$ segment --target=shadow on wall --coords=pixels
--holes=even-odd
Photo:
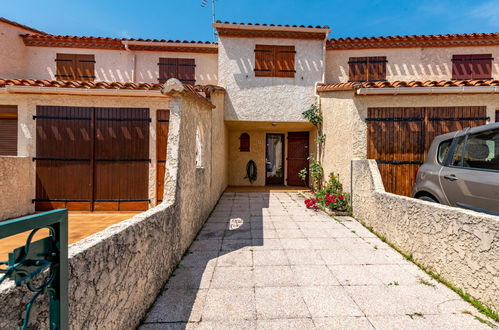
[[[199,308],[200,300],[204,300],[208,288],[218,288],[217,282],[213,278],[216,265],[226,267],[252,267],[253,263],[250,247],[263,246],[264,234],[263,210],[269,207],[270,193],[234,193],[226,192],[222,196],[214,210],[184,256],[181,262],[170,278],[163,291],[158,297],[154,305],[143,324],[143,329],[149,329],[146,325],[161,324],[166,325],[171,323],[175,325],[175,329],[185,329],[189,322],[196,322],[200,320],[201,312]],[[246,282],[244,278],[234,278],[234,288],[243,287]],[[227,288],[225,280],[223,288]]]
[[[240,89],[263,88],[271,86],[285,86],[289,85],[311,87],[315,81],[319,81],[322,74],[322,65],[321,61],[312,60],[307,58],[295,57],[295,68],[296,72],[294,78],[270,77],[256,77],[254,70],[254,49],[249,50],[249,48],[243,57],[240,53],[234,53],[228,52],[227,54],[230,60],[236,62],[238,70],[232,70],[239,73],[233,73],[234,80]]]

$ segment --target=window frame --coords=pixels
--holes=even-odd
[[[254,70],[255,77],[291,78],[295,78],[296,70],[296,49],[295,45],[276,45],[256,44],[254,51],[255,55],[254,60]],[[281,67],[285,67],[290,66],[286,69],[280,69]],[[287,56],[283,54],[293,54]]]
[[[75,81],[88,81],[92,82],[96,80],[95,58],[95,54],[66,53],[56,53],[56,56],[54,60],[56,63],[56,80]],[[92,74],[88,75],[83,74],[90,66],[92,70]],[[88,66],[83,65],[80,63],[93,63]],[[67,67],[64,67],[63,64],[58,63],[68,63]],[[69,74],[62,74],[69,69]],[[59,79],[61,77],[64,79]]]
[[[452,65],[451,70],[451,80],[487,80],[492,79],[493,63],[494,59],[491,54],[453,54],[451,60]],[[477,77],[479,73],[474,71],[478,63],[474,63],[479,60],[483,61],[485,60],[489,60],[488,67],[489,69],[487,77]],[[457,74],[458,70],[458,66],[460,62],[465,62],[462,65],[465,70],[466,68],[464,67],[467,63],[470,71],[465,73],[470,75],[468,76],[464,74],[461,75],[465,77],[459,77]]]
[[[368,82],[387,81],[387,65],[388,61],[387,56],[362,56],[360,57],[349,57],[347,64],[348,64],[349,69],[348,73],[349,77],[348,82]],[[357,76],[352,73],[354,67],[355,66],[351,64],[362,64],[363,70],[359,70],[359,68],[357,68],[358,71],[362,71],[365,79],[351,79]],[[379,65],[384,69],[382,74],[373,69],[374,65]],[[384,79],[371,79],[373,75],[378,78],[378,77],[382,77]]]

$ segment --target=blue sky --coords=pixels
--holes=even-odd
[[[499,0],[418,0],[358,0],[354,1],[318,0],[301,1],[293,0],[216,0],[217,19],[225,21],[269,23],[280,24],[329,25],[332,30],[331,37],[461,33],[482,32],[499,32]],[[53,34],[143,38],[150,38],[212,41],[211,21],[211,9],[200,7],[201,0],[149,0],[145,1],[117,0],[26,0],[10,1],[2,0],[0,4],[0,16],[34,27]]]

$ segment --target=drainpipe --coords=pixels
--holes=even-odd
[[[129,48],[129,41],[125,40],[123,40],[122,43],[124,45],[126,52],[132,54],[132,59],[133,63],[132,68],[132,82],[136,82],[136,53],[131,53],[131,51]]]

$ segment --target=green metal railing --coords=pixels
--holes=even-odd
[[[31,230],[25,245],[15,249],[9,253],[8,261],[0,261],[0,283],[7,279],[13,280],[17,286],[26,285],[29,290],[35,293],[26,306],[25,314],[22,321],[21,329],[26,329],[29,323],[31,307],[40,295],[47,293],[49,297],[49,323],[50,329],[68,329],[68,213],[66,209],[60,209],[10,220],[0,223],[0,239],[1,239]],[[34,235],[42,228],[48,228],[50,235],[33,242]]]

